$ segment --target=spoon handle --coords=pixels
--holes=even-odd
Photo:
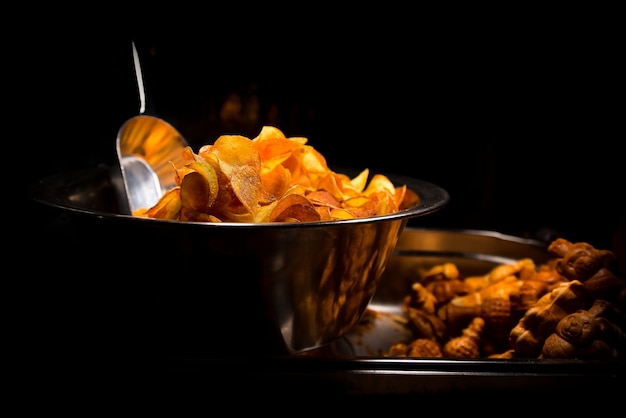
[[[136,48],[135,42],[133,40],[132,45],[133,59],[135,72],[140,102],[139,114],[144,114],[146,110],[146,98],[143,77],[139,55]]]

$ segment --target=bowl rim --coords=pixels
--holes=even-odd
[[[30,191],[31,199],[43,205],[72,213],[108,219],[125,220],[131,220],[146,223],[153,223],[165,225],[194,225],[212,228],[244,227],[253,228],[291,228],[339,226],[380,222],[405,220],[426,215],[441,210],[450,202],[450,194],[440,186],[425,180],[410,177],[391,173],[384,173],[395,185],[406,185],[418,194],[420,202],[413,207],[388,214],[341,220],[301,222],[299,223],[281,222],[253,223],[247,222],[205,222],[183,221],[148,218],[87,208],[71,200],[71,189],[79,189],[94,180],[109,182],[108,186],[112,191],[110,168],[103,166],[93,168],[81,169],[46,176],[31,184]]]

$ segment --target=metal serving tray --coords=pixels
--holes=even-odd
[[[209,376],[218,379],[225,391],[236,388],[243,391],[252,390],[283,396],[313,396],[344,395],[368,401],[363,405],[375,405],[377,399],[384,405],[422,407],[426,405],[439,405],[449,412],[471,408],[471,404],[462,404],[466,399],[476,403],[473,408],[489,408],[489,399],[512,405],[525,402],[536,405],[543,400],[545,406],[563,413],[576,412],[577,402],[572,397],[581,396],[585,399],[602,399],[602,405],[619,404],[617,395],[625,390],[626,363],[622,361],[614,363],[570,360],[500,359],[457,359],[385,357],[385,353],[394,342],[410,339],[410,333],[393,318],[401,313],[401,303],[415,278],[415,271],[446,262],[454,262],[462,272],[468,275],[484,274],[496,265],[530,257],[538,263],[548,260],[547,243],[483,230],[455,230],[407,227],[403,232],[369,308],[377,312],[374,321],[366,326],[357,326],[345,336],[327,347],[292,357],[219,359],[211,358],[171,358],[164,367],[179,381],[192,381],[186,390],[198,390]]]

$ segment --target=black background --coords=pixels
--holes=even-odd
[[[32,279],[19,281],[28,289],[19,316],[35,315],[34,327],[23,328],[29,338],[20,338],[39,366],[54,369],[38,382],[46,391],[71,370],[71,390],[91,394],[91,386],[81,388],[83,379],[93,384],[92,368],[108,353],[114,342],[92,331],[88,311],[103,325],[111,313],[101,309],[125,279],[124,263],[134,262],[116,253],[115,239],[95,245],[83,241],[67,248],[52,218],[28,198],[28,185],[48,175],[115,164],[115,136],[124,122],[140,112],[130,44],[135,40],[142,60],[150,112],[171,122],[196,149],[226,132],[255,136],[265,124],[277,126],[288,136],[304,136],[334,165],[402,174],[430,181],[445,188],[451,196],[449,205],[437,213],[413,220],[415,226],[487,229],[523,236],[548,238],[556,235],[614,250],[624,266],[624,234],[623,81],[622,46],[612,10],[446,10],[437,14],[425,10],[378,8],[342,11],[313,5],[258,11],[242,5],[232,9],[170,5],[162,9],[97,8],[64,10],[56,6],[29,11],[4,37],[6,59],[5,109],[10,109],[6,136],[9,184],[25,199],[23,206],[5,198],[5,210],[16,238],[9,249],[28,259],[23,266]],[[259,102],[256,121],[241,114],[224,117],[219,113],[233,93],[247,103]],[[89,255],[94,248],[110,248],[103,260]],[[89,296],[106,289],[95,308]]]

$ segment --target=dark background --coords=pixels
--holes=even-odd
[[[48,175],[115,164],[115,136],[125,121],[139,113],[139,102],[132,64],[131,43],[134,39],[141,55],[151,113],[170,121],[195,149],[227,132],[255,136],[264,124],[276,126],[289,136],[306,136],[332,165],[402,174],[430,181],[445,188],[451,196],[449,205],[437,213],[411,221],[414,226],[484,229],[543,239],[560,235],[572,241],[587,241],[599,248],[611,248],[624,263],[624,248],[623,67],[619,32],[623,25],[613,22],[614,11],[581,9],[537,10],[448,10],[435,14],[424,10],[381,8],[338,11],[312,4],[260,12],[239,4],[235,9],[170,5],[160,10],[119,8],[63,9],[56,5],[29,9],[4,37],[5,69],[12,75],[5,78],[6,105],[9,110],[6,131],[9,187],[16,185],[26,207],[5,198],[10,228],[18,237],[9,246],[20,258],[19,268],[28,273],[15,279],[25,290],[15,318],[34,317],[17,341],[43,375],[33,380],[28,372],[24,378],[47,393],[63,376],[72,378],[65,393],[89,395],[101,376],[117,375],[115,351],[126,354],[125,347],[107,336],[117,334],[110,319],[118,308],[111,301],[128,298],[124,284],[129,277],[125,265],[137,265],[131,254],[117,254],[117,240],[130,240],[125,234],[89,237],[89,230],[66,239],[64,222],[30,200],[27,186]],[[134,379],[125,376],[125,385],[135,397]],[[120,365],[134,367],[139,355]],[[142,329],[129,324],[129,336]],[[244,107],[231,107],[239,99]]]
[[[490,229],[522,236],[545,236],[544,227],[573,241],[584,241],[609,249],[624,218],[621,108],[621,61],[615,52],[617,28],[600,16],[546,14],[515,19],[505,14],[499,19],[465,20],[461,11],[453,18],[410,17],[398,10],[392,15],[371,11],[364,17],[323,13],[280,18],[275,14],[211,14],[205,21],[199,11],[178,8],[148,14],[122,13],[97,25],[88,19],[63,18],[46,23],[45,37],[21,50],[31,73],[24,111],[30,167],[19,178],[34,181],[45,175],[114,162],[115,135],[125,121],[140,112],[130,42],[135,41],[141,56],[148,100],[148,112],[170,121],[194,147],[214,141],[221,133],[240,133],[254,138],[263,125],[274,125],[290,136],[303,136],[326,157],[329,164],[409,175],[436,183],[450,192],[451,203],[437,214],[411,222],[419,226]]]

